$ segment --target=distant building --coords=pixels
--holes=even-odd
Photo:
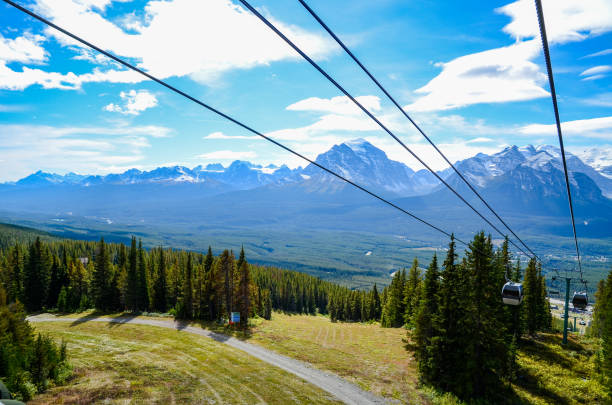
[[[85,266],[87,266],[89,261],[89,258],[87,257],[80,257],[78,260]]]

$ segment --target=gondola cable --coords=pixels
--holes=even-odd
[[[510,227],[490,205],[464,176],[430,138],[405,110],[376,78],[362,63],[344,43],[334,32],[304,0],[298,0],[301,4],[312,16],[328,33],[337,43],[353,60],[361,69],[376,85],[415,128],[428,142],[470,189],[484,204],[504,226],[537,260],[541,262],[541,260]]]
[[[585,285],[585,290],[588,290],[587,283],[584,279],[578,242],[575,221],[568,171],[562,133],[553,73],[545,24],[541,0],[535,0],[536,9],[540,34],[546,65],[554,113],[562,160],[571,219],[573,233],[581,282]]]
[[[241,3],[290,46],[303,58],[308,62],[331,83],[347,97],[372,120],[416,159],[444,185],[451,191],[465,204],[498,233],[503,237],[507,236],[500,230],[471,204],[415,153],[407,146],[390,130],[356,99],[311,58],[273,24],[245,0],[239,0]],[[509,238],[510,243],[528,257],[531,256]]]

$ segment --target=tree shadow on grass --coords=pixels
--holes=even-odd
[[[537,397],[546,397],[547,402],[562,405],[570,404],[567,398],[561,396],[555,392],[545,387],[541,384],[537,375],[524,368],[520,368],[518,373],[521,377],[516,380],[516,385],[524,389],[534,396]]]
[[[119,327],[124,324],[128,323],[140,315],[140,313],[132,312],[125,312],[117,316],[111,318],[108,324],[108,328],[115,328]]]
[[[95,320],[96,319],[105,315],[105,313],[96,310],[96,311],[80,317],[73,321],[70,326],[71,327],[77,326],[84,323]]]
[[[110,313],[96,310],[73,321],[70,326],[72,327],[102,318],[107,316],[108,320],[108,327],[110,328],[119,326],[126,323],[140,315],[140,313],[134,312],[125,312],[118,315],[110,316],[109,318]]]
[[[567,345],[562,346],[561,341],[561,337],[556,335],[542,334],[534,338],[526,339],[521,342],[521,350],[533,358],[551,364],[557,364],[566,369],[575,369],[576,356],[569,354],[571,353],[587,356],[591,353],[581,344],[570,339]]]

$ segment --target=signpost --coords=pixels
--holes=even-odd
[[[240,312],[231,312],[230,323],[231,324],[240,323]]]

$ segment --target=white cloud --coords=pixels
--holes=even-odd
[[[359,115],[363,113],[355,103],[345,96],[338,96],[330,99],[316,97],[312,97],[299,101],[288,106],[286,109],[290,111],[300,111],[321,112],[334,114],[353,115]],[[356,100],[366,108],[371,111],[379,111],[381,108],[379,97],[370,95],[368,96],[364,96],[356,97]]]
[[[215,83],[223,73],[236,69],[246,69],[286,60],[300,60],[300,56],[248,11],[228,0],[216,0],[200,1],[195,0],[149,1],[140,20],[133,14],[129,15],[128,33],[124,29],[126,20],[117,16],[118,25],[104,17],[102,13],[111,0],[37,0],[35,9],[60,26],[117,55],[132,60],[141,68],[163,79],[173,76],[188,76],[199,82],[211,85]],[[9,69],[0,59],[0,88],[20,90],[37,83],[45,88],[78,89],[83,83],[104,81],[127,83],[136,83],[147,79],[135,73],[112,69],[104,72],[97,70],[89,74],[79,75],[72,73],[47,72],[23,67],[21,71]],[[277,27],[314,58],[324,58],[337,48],[327,37],[309,32],[299,27],[281,22],[270,17]],[[45,33],[55,38],[64,46],[77,50],[77,58],[100,62],[99,56],[91,54],[83,45],[48,27]]]
[[[465,143],[469,144],[472,143],[487,143],[494,142],[494,140],[490,138],[484,137],[476,137],[478,138],[474,138],[467,141]]]
[[[112,103],[105,106],[104,110],[111,112],[116,112],[128,115],[138,115],[147,109],[157,106],[158,102],[154,94],[151,93],[146,90],[139,90],[137,91],[132,89],[128,92],[121,92],[120,95],[124,105],[122,106]]]
[[[598,74],[596,75],[595,75],[583,78],[582,81],[589,81],[601,79],[606,77],[607,76],[602,74]]]
[[[612,116],[604,117],[571,121],[563,122],[561,126],[563,134],[573,136],[589,138],[606,139],[612,139]],[[552,124],[548,125],[544,124],[530,124],[519,129],[519,133],[526,135],[545,135],[556,136],[556,125]]]
[[[72,171],[84,173],[107,173],[118,165],[129,165],[134,166],[145,159],[145,150],[151,147],[150,138],[165,136],[171,131],[165,127],[143,126],[81,127],[57,127],[41,125],[12,125],[0,124],[0,153],[4,161],[0,163],[0,181],[16,180],[40,169],[46,171],[61,172]]]
[[[32,133],[51,138],[82,134],[83,135],[97,135],[120,136],[139,136],[157,138],[162,138],[170,136],[172,130],[166,127],[150,125],[140,126],[133,126],[119,125],[111,127],[58,127],[42,125],[0,124],[0,133],[9,133],[13,132],[21,134],[26,133]]]
[[[96,82],[129,83],[137,83],[142,81],[142,76],[135,72],[131,71],[121,71],[111,70],[103,72],[98,69],[94,69],[92,73],[77,75],[71,72],[65,74],[54,72],[49,72],[39,69],[32,69],[24,66],[20,72],[7,67],[5,63],[0,60],[0,89],[15,90],[22,90],[30,86],[37,84],[46,89],[52,89],[72,90],[81,88],[83,83]]]
[[[587,55],[581,58],[590,58],[594,57],[603,56],[607,55],[612,54],[612,49],[604,49],[604,50],[590,54]]]
[[[520,0],[495,10],[512,18],[510,22],[502,30],[512,36],[516,42],[508,46],[466,55],[444,63],[436,63],[435,66],[442,67],[442,72],[424,86],[415,91],[422,96],[405,108],[416,111],[432,111],[458,108],[480,103],[496,103],[529,100],[547,96],[548,92],[543,88],[547,78],[533,61],[541,52],[538,26],[534,3],[532,0]],[[608,0],[586,0],[578,2],[574,0],[545,0],[543,6],[546,19],[548,38],[551,43],[564,43],[572,41],[581,41],[592,35],[597,35],[612,30],[612,3]]]
[[[588,69],[579,74],[581,75],[579,76],[588,76],[595,75],[612,71],[612,66],[608,65],[599,65],[601,66],[596,66]]]
[[[546,81],[546,77],[535,63],[530,61],[538,55],[540,49],[539,40],[530,40],[509,46],[463,56],[446,63],[442,63],[442,72],[423,87],[419,88],[414,92],[424,95],[405,108],[414,111],[431,111],[452,109],[478,103],[494,103],[526,100],[547,96],[548,92],[541,87]]]
[[[242,151],[222,150],[217,151],[209,152],[198,155],[197,158],[205,160],[214,161],[231,161],[236,160],[251,159],[257,156],[256,152],[252,151]]]
[[[214,132],[210,134],[203,137],[203,139],[214,139],[219,140],[223,139],[238,140],[246,140],[244,139],[253,140],[263,139],[259,136],[255,135],[251,136],[245,135],[227,135],[221,132]]]
[[[612,3],[608,0],[544,0],[542,6],[545,18],[547,37],[550,43],[564,43],[585,40],[588,36],[601,34],[612,30]],[[502,30],[518,40],[526,38],[539,38],[539,28],[534,1],[530,0],[520,0],[497,9],[499,13],[507,15],[513,19],[509,22]]]
[[[6,63],[10,62],[31,63],[40,63],[45,62],[47,58],[47,54],[45,50],[40,44],[44,41],[44,37],[39,35],[32,35],[27,33],[23,36],[12,39],[6,38],[0,33],[0,60]]]

